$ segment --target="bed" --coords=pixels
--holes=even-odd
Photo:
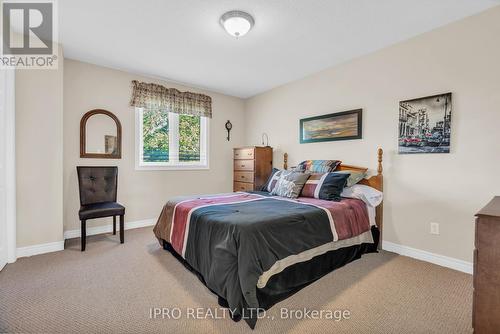
[[[180,197],[171,200],[164,206],[153,232],[165,250],[169,251],[201,280],[219,299],[219,304],[230,309],[233,320],[244,319],[253,330],[260,313],[332,271],[359,258],[364,254],[377,251],[382,229],[382,202],[375,208],[357,198],[343,198],[338,202],[302,197],[291,199],[271,195],[267,192],[256,191],[212,195]],[[376,175],[363,179],[359,183],[379,191],[383,191],[382,160],[382,150],[378,149],[378,166]],[[367,168],[340,164],[335,171],[367,171]],[[287,169],[288,156],[285,152],[283,168]]]

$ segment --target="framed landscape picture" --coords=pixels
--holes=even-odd
[[[451,125],[452,103],[452,93],[447,93],[427,97],[401,101],[399,105],[399,138],[398,145],[400,154],[437,153],[450,153],[450,147]]]
[[[300,143],[307,143],[356,139],[362,139],[362,109],[348,111],[335,113],[301,119],[300,122]]]

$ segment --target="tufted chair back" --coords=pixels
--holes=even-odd
[[[117,196],[117,185],[118,167],[88,167],[78,166],[77,168],[79,184],[80,202],[82,206],[91,204],[107,202],[116,202]]]

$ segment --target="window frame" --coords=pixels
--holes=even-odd
[[[209,170],[209,155],[210,121],[208,117],[200,117],[200,157],[205,156],[205,161],[196,162],[182,162],[178,161],[178,156],[179,143],[178,139],[179,131],[179,114],[169,112],[169,138],[170,148],[174,147],[173,151],[169,149],[169,162],[142,162],[143,150],[143,116],[144,112],[143,108],[135,108],[135,170]]]

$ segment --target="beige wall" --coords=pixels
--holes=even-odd
[[[495,42],[500,34],[500,7],[278,88],[245,101],[235,98],[67,59],[59,64],[59,71],[16,71],[17,242],[19,247],[62,240],[62,232],[79,228],[77,213],[79,208],[76,165],[119,165],[119,201],[127,207],[126,222],[156,218],[164,202],[171,196],[232,191],[232,148],[241,145],[259,144],[262,131],[270,134],[270,143],[275,149],[275,165],[280,167],[283,152],[289,152],[290,165],[307,158],[339,158],[348,163],[376,167],[376,147],[384,147],[385,203],[384,238],[388,241],[470,261],[473,247],[473,214],[499,190],[500,180],[495,176],[500,159],[498,154],[500,107],[500,44]],[[212,96],[214,113],[210,126],[210,171],[136,171],[134,164],[134,109],[128,106],[132,79],[159,83],[182,90],[193,90]],[[452,153],[431,155],[397,155],[398,119],[398,100],[453,91]],[[79,121],[84,112],[96,108],[108,109],[118,116],[123,126],[123,158],[119,160],[79,159]],[[298,120],[303,117],[351,109],[364,108],[363,140],[308,144],[298,144]],[[234,125],[230,143],[225,140],[224,124],[229,118]],[[441,235],[437,236],[429,234],[429,222],[440,222]],[[96,220],[90,226],[100,225],[110,221]]]
[[[59,241],[63,240],[63,99],[63,73],[64,63],[59,61],[58,70],[16,70],[16,136],[17,238],[17,247],[22,247]],[[59,59],[62,59],[62,51],[59,47]]]
[[[115,165],[119,167],[118,201],[126,206],[126,222],[154,218],[158,216],[164,203],[172,196],[190,194],[199,194],[232,191],[232,148],[243,144],[244,134],[243,112],[244,104],[240,99],[219,94],[181,86],[176,84],[139,76],[124,72],[66,59],[64,77],[64,230],[79,229],[78,213],[79,203],[76,165]],[[135,146],[135,117],[134,110],[129,104],[131,93],[131,83],[134,79],[142,81],[159,83],[182,90],[200,92],[211,96],[213,101],[213,117],[210,123],[210,169],[195,171],[136,171],[134,154]],[[109,110],[119,118],[123,128],[122,160],[79,159],[79,125],[82,115],[89,110],[97,108]],[[230,142],[226,141],[226,133],[224,125],[228,119],[234,124]],[[109,223],[110,219],[89,221],[89,227]]]
[[[376,150],[379,146],[385,149],[384,164],[385,197],[384,212],[384,240],[468,261],[472,261],[474,213],[500,190],[500,181],[498,177],[500,132],[497,127],[500,122],[500,42],[500,7],[491,10],[380,51],[275,89],[247,100],[245,118],[247,144],[259,143],[262,131],[270,135],[270,144],[275,148],[274,165],[281,166],[283,152],[288,152],[291,165],[305,159],[319,159],[338,158],[349,163],[376,168]],[[430,95],[449,92],[453,92],[453,102],[451,154],[398,155],[398,101]],[[298,143],[299,118],[347,110],[363,107],[363,140],[305,144]],[[430,222],[440,223],[441,235],[429,235]]]

